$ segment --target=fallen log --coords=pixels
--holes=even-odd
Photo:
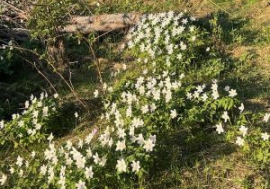
[[[89,16],[73,16],[69,23],[61,29],[59,29],[59,33],[75,33],[88,34],[92,32],[105,32],[117,30],[122,29],[129,27],[138,23],[141,18],[141,14],[135,13],[128,13],[126,14],[108,14]],[[22,28],[11,28],[10,30],[5,32],[1,32],[1,36],[5,35],[10,38],[10,35],[15,36],[17,35],[21,37],[29,37],[30,33],[30,31],[26,29]]]
[[[141,14],[135,13],[129,13],[127,14],[106,14],[102,15],[86,16],[75,16],[71,19],[71,23],[65,26],[62,32],[68,33],[72,33],[79,32],[83,34],[87,34],[93,32],[98,32],[96,31],[102,32],[111,31],[125,28],[135,24],[138,23],[141,17]]]

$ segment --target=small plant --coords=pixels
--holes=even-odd
[[[71,4],[72,4],[72,0],[59,1],[55,0],[40,0],[35,3],[43,5],[41,6],[36,6],[31,10],[31,14],[32,18],[30,19],[28,24],[30,29],[31,27],[32,29],[32,36],[35,37],[55,37],[59,29],[60,29],[66,24],[68,16],[70,15],[66,14],[69,12]],[[45,6],[46,8],[42,7]]]

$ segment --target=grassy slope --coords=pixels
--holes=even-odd
[[[238,89],[239,96],[248,104],[248,109],[268,109],[270,106],[270,62],[269,48],[270,40],[270,8],[267,1],[261,0],[238,0],[234,1],[224,0],[206,1],[208,0],[188,1],[177,1],[173,0],[161,1],[149,0],[145,1],[141,0],[135,1],[104,1],[97,11],[97,13],[110,12],[127,12],[131,11],[148,12],[157,12],[173,10],[177,11],[181,11],[185,9],[198,17],[206,17],[215,12],[222,12],[219,16],[220,23],[222,30],[222,43],[226,52],[231,54],[232,57],[249,61],[252,67],[246,65],[242,65],[243,68],[233,73],[233,79],[228,76],[229,83]],[[182,148],[178,139],[173,137],[168,142],[168,146],[172,146],[166,153],[159,164],[164,164],[164,167],[157,167],[146,180],[144,184],[146,188],[231,188],[267,188],[269,177],[254,166],[239,152],[233,147],[217,142],[216,139],[207,140],[203,136],[193,142],[191,150]],[[98,84],[93,80],[85,82],[83,74],[80,78],[74,76],[74,85],[78,92],[85,98],[90,98],[93,90]],[[78,135],[83,135],[89,131],[89,124],[96,125],[94,121],[88,122],[89,118],[85,118],[82,124],[69,135],[58,140],[63,141],[69,139],[76,140]],[[112,62],[110,57],[113,51],[104,56]],[[113,45],[110,49],[114,49]]]
[[[185,9],[195,16],[207,19],[212,13],[221,11],[218,16],[222,30],[222,48],[233,57],[246,60],[248,65],[241,65],[242,68],[233,73],[226,78],[227,82],[237,88],[239,96],[248,104],[247,109],[270,109],[270,53],[270,7],[266,0],[196,0],[163,0],[159,1],[153,0],[141,0],[129,1],[116,0],[108,1],[104,0],[95,13],[128,12],[132,11],[145,12],[159,12],[172,10],[181,11]],[[222,143],[215,138],[207,139],[203,135],[190,142],[190,148],[185,147],[181,142],[177,135],[169,138],[166,145],[170,147],[163,152],[164,157],[156,161],[164,167],[157,167],[144,182],[145,188],[211,188],[215,189],[220,188],[266,188],[267,180],[269,180],[268,175],[260,171],[254,166],[239,152],[235,149],[233,145],[229,146]],[[99,113],[99,106],[98,102],[92,100],[93,90],[100,85],[96,79],[95,67],[92,68],[93,72],[77,70],[73,75],[72,81],[75,89],[90,107],[90,115],[84,115],[81,106],[72,104],[66,107],[72,117],[74,111],[78,111],[83,118],[79,126],[67,135],[59,139],[59,144],[67,139],[76,140],[78,135],[85,135],[92,128],[88,126],[98,125],[96,117]],[[119,36],[114,39],[107,38],[100,43],[96,51],[99,57],[103,57],[110,60],[102,66],[104,71],[103,75],[106,75],[105,70],[112,67],[113,63],[117,61],[126,62],[118,54],[114,52]],[[74,101],[74,98],[69,91],[59,91],[66,96],[67,101]],[[72,127],[77,123],[71,123]]]
[[[270,16],[270,8],[267,1],[250,0],[240,1],[217,0],[215,1],[200,1],[200,3],[186,3],[191,7],[187,7],[191,12],[195,11],[198,16],[204,16],[210,13],[220,11],[227,13],[228,17],[221,18],[224,26],[223,31],[230,38],[224,38],[226,51],[230,53],[233,57],[240,58],[247,55],[253,56],[252,60],[254,63],[254,69],[245,71],[237,75],[239,79],[233,84],[238,88],[239,94],[249,105],[248,108],[251,109],[258,108],[269,109],[270,91],[270,71],[269,40],[270,34],[269,30]],[[193,163],[185,165],[181,170],[177,170],[177,165],[173,164],[171,169],[164,171],[162,179],[152,180],[158,188],[266,188],[269,180],[269,177],[261,172],[248,162],[242,154],[232,148],[225,147],[221,144],[217,144],[209,147],[203,147],[198,151],[187,154],[187,158],[191,158]],[[164,187],[166,183],[170,183],[168,187]],[[246,23],[239,24],[243,19]],[[151,189],[153,186],[149,186]]]
[[[146,1],[104,1],[97,12],[127,12],[131,11],[148,12],[157,12],[173,10],[177,11],[181,11],[185,9],[198,17],[206,17],[215,12],[222,12],[219,17],[223,35],[222,38],[225,51],[235,58],[241,58],[252,63],[252,69],[246,65],[242,65],[243,68],[236,72],[237,77],[230,81],[230,76],[226,79],[238,89],[239,96],[246,101],[249,109],[261,108],[265,109],[269,109],[270,91],[270,66],[269,62],[270,58],[269,52],[270,36],[270,7],[267,1],[261,0],[238,0],[234,1],[224,0],[206,1],[208,0],[188,1],[159,1],[150,0]],[[145,182],[145,188],[250,188],[267,188],[269,177],[254,166],[239,152],[233,146],[229,146],[213,141],[208,141],[203,137],[193,142],[192,150],[182,149],[178,139],[172,137],[168,146],[172,146],[164,156],[159,164],[164,164],[164,167],[156,168]]]

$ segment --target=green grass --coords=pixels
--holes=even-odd
[[[237,150],[232,146],[225,145],[214,140],[215,136],[196,136],[197,140],[187,144],[182,144],[181,139],[182,133],[166,141],[168,144],[166,150],[162,151],[158,157],[163,157],[157,160],[157,165],[164,165],[164,167],[158,167],[151,171],[144,183],[145,188],[229,188],[269,188],[267,173],[259,169]],[[227,52],[232,59],[239,64],[237,69],[225,76],[223,86],[227,84],[236,88],[240,97],[247,103],[247,108],[252,110],[257,109],[268,109],[270,97],[270,84],[269,82],[270,72],[265,71],[270,67],[268,54],[259,54],[258,52],[269,45],[269,34],[268,27],[263,25],[259,20],[255,20],[247,15],[252,13],[255,6],[262,1],[245,1],[238,3],[231,1],[225,1],[219,0],[203,4],[207,7],[212,7],[205,12],[202,10],[196,10],[199,15],[205,15],[214,13],[211,19],[217,19],[217,26],[211,29],[218,29],[216,34],[219,39],[224,51]],[[161,11],[176,10],[180,11],[186,9],[191,11],[197,8],[188,1],[182,4],[180,1],[166,1],[162,5],[158,4],[153,1],[146,1],[150,4],[153,3],[152,12]],[[145,12],[140,7],[134,11]],[[209,20],[209,16],[203,19]],[[191,149],[183,149],[188,146]]]
[[[247,15],[253,12],[253,7],[257,8],[257,4],[263,2],[258,0],[248,0],[236,2],[228,0],[202,1],[203,7],[191,1],[178,1],[172,0],[164,1],[146,0],[128,1],[113,0],[108,2],[101,3],[100,7],[97,7],[92,11],[99,14],[106,13],[129,12],[133,11],[142,12],[159,12],[172,10],[179,11],[186,9],[190,11],[196,10],[197,15],[202,16],[202,24],[208,20],[216,19],[217,25],[209,26],[209,30],[216,30],[216,36],[219,40],[218,43],[231,59],[239,64],[237,69],[227,75],[222,80],[223,85],[231,85],[236,88],[240,97],[248,104],[248,109],[269,109],[270,103],[270,57],[265,48],[270,45],[270,27]],[[215,135],[211,134],[194,133],[188,144],[182,142],[182,137],[186,137],[185,131],[180,131],[164,141],[165,148],[159,154],[160,159],[156,159],[156,165],[163,165],[152,170],[143,183],[146,188],[178,188],[197,189],[238,188],[269,188],[269,176],[254,165],[245,157],[232,145],[224,145]],[[75,90],[83,100],[89,107],[90,111],[90,115],[82,114],[83,119],[81,125],[77,128],[73,130],[73,123],[58,132],[65,136],[59,135],[59,143],[71,138],[76,138],[76,135],[82,135],[95,125],[100,112],[100,103],[92,99],[93,90],[100,86],[97,76],[96,68],[91,61],[84,60],[79,66],[74,68],[71,80]],[[110,82],[106,77],[111,70],[112,62],[124,62],[122,55],[114,51],[123,34],[112,33],[99,40],[95,45],[96,56],[108,59],[109,62],[101,66],[105,81]],[[61,114],[71,116],[75,111],[84,112],[83,108],[76,101],[64,84],[60,82],[60,93],[65,96],[67,103]],[[26,74],[20,82],[20,86],[30,91],[37,87],[33,86],[37,77],[29,78]],[[78,49],[68,46],[70,57],[76,59],[73,54],[89,54],[82,47]],[[55,123],[68,125],[68,120],[63,119]],[[268,22],[270,22],[270,17],[268,17]]]

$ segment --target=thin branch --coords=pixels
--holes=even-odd
[[[59,73],[53,64],[49,63],[48,63],[53,69],[56,74],[61,78],[71,91],[76,98],[78,100],[88,113],[89,113],[89,110],[86,104],[82,101],[78,95],[72,87],[66,80],[61,73]],[[40,55],[36,52],[22,47],[16,46],[11,46],[15,49],[22,50],[20,51],[25,51],[31,53],[35,55],[39,58],[40,58]]]
[[[57,93],[58,93],[54,86],[51,82],[45,75],[45,74],[42,73],[36,65],[37,64],[33,63],[25,58],[19,55],[20,59],[21,58],[34,67],[37,71],[50,85],[56,94]]]
[[[53,68],[55,72],[65,83],[71,91],[73,94],[77,99],[83,106],[88,113],[89,113],[89,110],[86,104],[82,101],[78,95],[72,87],[66,80],[61,73],[59,73],[53,64],[49,63],[49,65]]]
[[[88,40],[84,37],[82,38],[86,41],[89,48],[89,50],[93,56],[94,58],[94,62],[96,66],[99,77],[101,83],[103,83],[102,74],[101,76],[100,66],[99,66],[100,64],[98,58],[97,58],[95,53],[92,47],[92,43],[91,45]],[[94,39],[94,43],[98,38],[98,37]],[[109,33],[108,31],[107,33]]]
[[[214,2],[215,1],[210,0],[210,4],[211,3],[219,9],[222,10],[230,15],[232,14],[226,10]]]
[[[1,2],[6,5],[8,7],[16,12],[20,18],[22,18],[26,20],[28,20],[28,17],[26,16],[26,12],[18,8],[11,4],[4,1]]]
[[[74,88],[71,80],[72,76],[72,72],[70,70],[69,68],[69,80],[70,84],[74,91]]]
[[[94,62],[95,62],[97,69],[99,77],[101,83],[103,83],[103,81],[100,69],[99,65],[99,61],[96,56],[91,44],[89,44],[90,50],[95,60]]]
[[[100,35],[93,39],[95,40],[93,40],[95,43],[96,40],[114,31],[113,29],[111,30],[110,30]]]
[[[25,13],[25,12],[18,8],[7,2],[3,1],[2,2],[2,3],[9,7],[17,12]]]

